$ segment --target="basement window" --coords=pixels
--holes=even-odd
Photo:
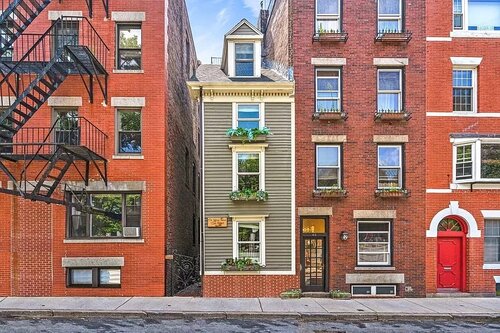
[[[67,268],[67,286],[70,287],[93,288],[116,288],[121,286],[121,268]]]
[[[351,285],[352,296],[364,297],[371,296],[392,297],[396,296],[396,285]]]

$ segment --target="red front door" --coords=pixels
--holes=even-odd
[[[438,237],[438,246],[437,277],[438,281],[437,285],[437,289],[462,290],[462,237]]]

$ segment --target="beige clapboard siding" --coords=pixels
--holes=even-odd
[[[232,188],[232,153],[228,146],[231,140],[225,136],[225,131],[232,126],[232,103],[205,103],[205,128],[204,132],[205,148],[205,211],[206,217],[214,216],[241,215],[270,215],[266,220],[266,270],[273,270],[282,271],[291,269],[291,202],[292,198],[291,191],[291,105],[287,103],[266,103],[265,110],[266,126],[270,128],[274,135],[268,137],[265,157],[266,161],[266,189],[269,194],[269,199],[266,203],[248,202],[233,202],[228,198]],[[205,241],[205,270],[218,270],[222,261],[226,258],[232,257],[232,222],[225,229],[206,228]]]
[[[234,35],[254,35],[256,34],[248,25],[244,24],[236,30],[233,34]]]

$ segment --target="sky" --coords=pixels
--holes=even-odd
[[[198,58],[205,64],[210,63],[211,57],[222,57],[223,36],[244,17],[253,24],[256,24],[260,9],[260,4],[261,0],[186,0],[187,5]],[[265,0],[265,7],[267,7],[269,0]]]

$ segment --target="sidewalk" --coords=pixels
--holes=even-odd
[[[69,317],[73,316],[82,317],[94,316],[125,317],[201,318],[226,318],[233,319],[256,318],[292,318],[306,320],[448,320],[454,319],[467,320],[491,320],[500,321],[500,298],[452,298],[358,299],[350,300],[316,299],[309,298],[295,299],[262,298],[238,299],[175,297],[66,297],[8,297],[0,299],[0,317]]]

